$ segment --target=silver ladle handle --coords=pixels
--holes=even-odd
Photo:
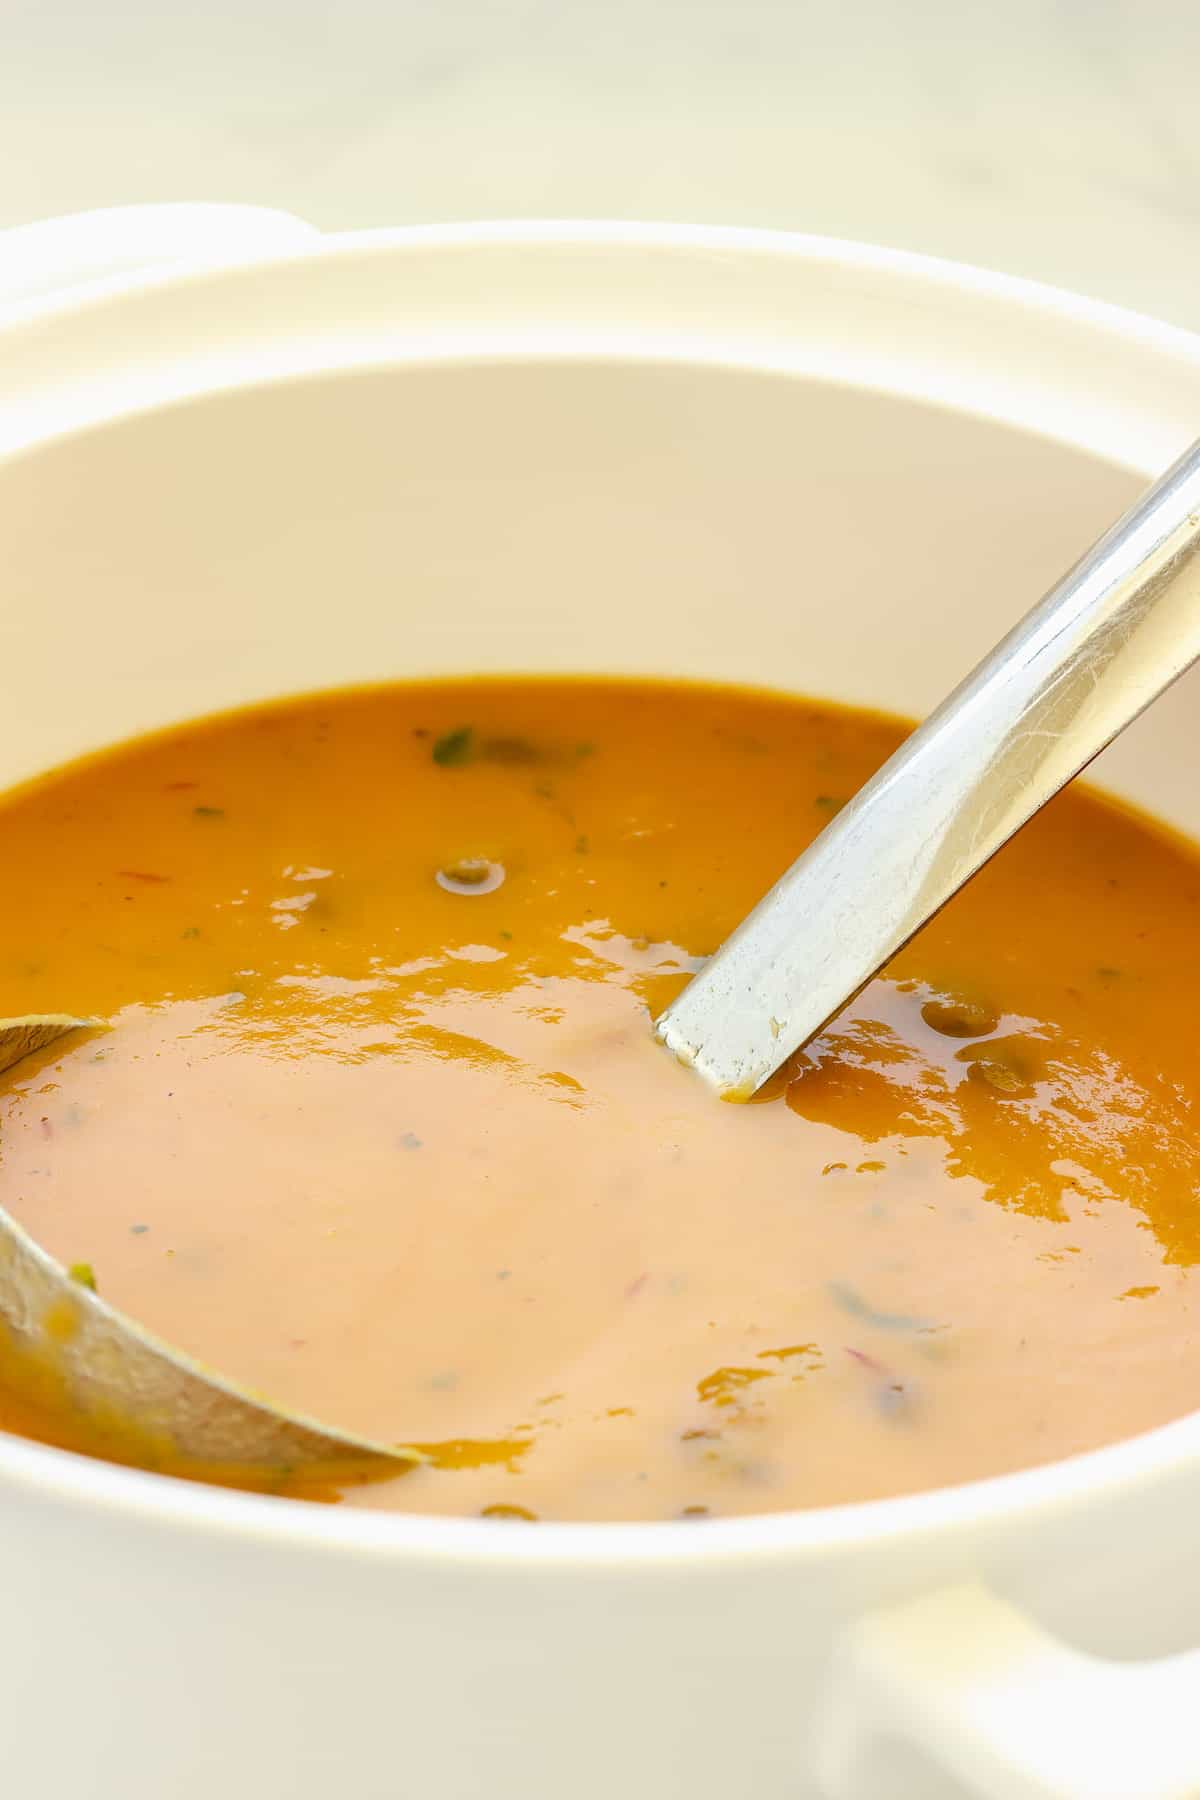
[[[746,1097],[839,1011],[1015,832],[1200,656],[1200,442],[1172,467],[984,660],[835,817],[657,1021],[659,1039],[727,1097]]]

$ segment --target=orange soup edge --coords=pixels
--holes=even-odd
[[[1200,860],[1185,841],[1081,787],[1056,799],[750,1106],[724,1106],[652,1041],[651,1019],[907,731],[898,720],[793,696],[664,681],[536,677],[399,684],[299,697],[163,731],[52,772],[0,800],[0,1016],[62,1011],[106,1020],[0,1075],[0,1203],[65,1264],[90,1264],[104,1298],[229,1377],[347,1431],[423,1446],[431,1461],[395,1479],[343,1490],[354,1505],[491,1517],[513,1529],[539,1519],[697,1519],[866,1499],[992,1475],[1105,1443],[1190,1411],[1200,1396],[1200,1338],[1192,1304],[1200,1241],[1192,971],[1200,905]],[[12,1371],[0,1371],[0,1424],[74,1442]]]

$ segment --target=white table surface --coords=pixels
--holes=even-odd
[[[1200,329],[1200,0],[0,0],[0,227],[88,208],[140,201],[246,201],[289,209],[328,229],[477,218],[585,216],[750,224],[815,231],[935,253],[1050,281]]]
[[[0,0],[0,226],[99,205],[152,200],[245,200],[289,208],[328,228],[503,216],[604,216],[757,224],[813,230],[938,253],[1045,279],[1200,328],[1200,0],[714,0],[204,0]]]

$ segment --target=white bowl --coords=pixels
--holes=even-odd
[[[0,782],[141,729],[260,695],[363,678],[480,668],[658,671],[759,681],[921,713],[1193,434],[1200,419],[1200,339],[1045,289],[886,251],[759,233],[582,224],[384,232],[321,241],[295,221],[162,208],[0,237],[0,570]],[[1199,1659],[1167,1655],[1200,1638],[1200,1575],[1190,1544],[1200,1487],[1200,1416],[1103,1451],[988,1483],[858,1507],[695,1525],[545,1525],[530,1529],[312,1507],[206,1490],[0,1438],[0,1697],[5,1791],[117,1800],[325,1800],[336,1790],[363,1800],[694,1800],[1059,1795],[1154,1800],[1200,1791],[1200,1736],[1190,1727]],[[1101,779],[1184,826],[1200,832],[1195,683],[1184,682],[1107,756]]]

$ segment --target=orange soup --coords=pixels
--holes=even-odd
[[[1200,868],[1188,847],[1095,795],[1073,790],[1054,803],[752,1105],[724,1105],[653,1042],[650,1020],[904,734],[891,719],[771,694],[642,681],[501,680],[405,685],[304,698],[168,731],[57,772],[0,801],[0,1016],[64,1010],[105,1020],[0,1075],[0,1202],[63,1262],[90,1264],[102,1296],[227,1375],[346,1430],[425,1447],[429,1464],[346,1495],[366,1506],[518,1519],[694,1519],[884,1496],[997,1473],[1095,1446],[1181,1415],[1200,1400],[1200,1325],[1193,1305],[1200,1234],[1194,984]],[[0,1422],[32,1430],[27,1402],[0,1397]]]

